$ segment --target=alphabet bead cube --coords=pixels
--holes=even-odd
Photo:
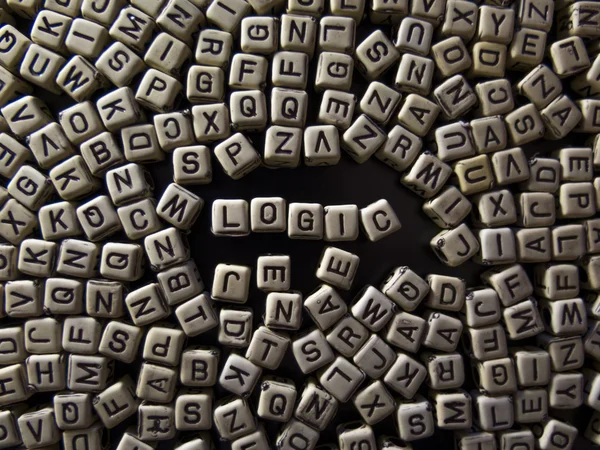
[[[104,355],[126,363],[132,363],[135,359],[137,355],[139,346],[143,337],[142,329],[122,322],[112,321],[107,324],[102,335],[99,345],[98,351]]]
[[[233,393],[242,397],[249,396],[258,380],[262,369],[241,356],[232,353],[225,363],[223,370],[219,379],[219,383],[221,387]]]
[[[340,136],[338,131],[334,125],[317,125],[307,127],[304,131],[304,161],[307,166],[321,166],[334,165],[340,162],[341,156]]]
[[[354,363],[370,377],[374,379],[381,377],[389,368],[393,363],[396,357],[395,351],[380,338],[376,335],[372,335],[354,356],[353,359]]]
[[[347,17],[325,16],[320,21],[319,25],[318,47],[320,51],[345,53],[346,54],[352,54],[355,49],[355,45],[356,21]]]
[[[93,403],[96,411],[106,428],[112,428],[120,423],[135,413],[138,407],[139,402],[135,398],[135,393],[133,383],[130,377],[126,376],[109,387],[95,397]]]
[[[109,33],[112,38],[123,43],[139,53],[144,52],[150,40],[156,25],[154,21],[151,17],[135,7],[128,7],[122,9],[110,28]]]
[[[385,375],[383,379],[386,386],[401,394],[404,398],[409,399],[413,398],[421,385],[427,376],[427,372],[424,366],[408,355],[402,353],[398,353],[397,359]]]
[[[215,25],[220,29],[226,32],[231,33],[237,30],[242,19],[251,12],[251,6],[247,3],[241,0],[227,0],[224,2],[211,4],[206,11],[206,17],[209,22]]]
[[[2,107],[1,112],[7,123],[11,131],[18,137],[24,137],[32,133],[53,121],[52,116],[48,108],[42,101],[35,97],[31,96],[24,96]]]
[[[318,114],[318,122],[326,124],[333,125],[341,130],[345,130],[350,126],[355,108],[357,99],[354,94],[347,92],[330,89],[327,89],[323,94]]]
[[[161,72],[155,69],[149,69],[144,75],[139,85],[134,98],[142,105],[154,111],[162,113],[172,111],[177,105],[181,97],[180,93],[182,86],[180,82],[175,78]]]
[[[157,321],[163,319],[169,315],[170,311],[164,300],[158,285],[154,282],[130,292],[125,299],[125,305],[135,326],[144,326]]]
[[[77,101],[83,101],[88,99],[100,88],[105,84],[102,76],[93,65],[80,55],[76,55],[65,63],[64,66],[58,73],[56,79],[58,86],[72,98]]]
[[[219,343],[225,346],[237,348],[243,348],[248,347],[252,334],[253,311],[249,309],[245,309],[221,308],[219,316],[219,332],[218,337]]]
[[[244,266],[223,264],[219,264],[215,269],[212,293],[212,297],[218,300],[226,301],[236,303],[245,303],[248,298],[248,293],[250,280],[251,268]]]
[[[307,297],[304,302],[304,307],[311,318],[321,330],[326,330],[336,323],[347,311],[347,305],[333,287],[323,284]]]
[[[458,266],[476,254],[480,249],[479,243],[467,225],[464,223],[455,228],[447,231],[442,231],[431,240],[430,245],[442,262],[452,267]]]
[[[65,40],[65,44],[67,48],[71,53],[75,53],[87,58],[94,59],[99,56],[108,42],[109,38],[108,30],[102,26],[92,21],[79,18],[75,18],[72,23]],[[70,14],[72,17],[76,17],[78,11],[74,14]]]
[[[305,374],[313,372],[334,360],[335,357],[333,351],[323,333],[319,329],[314,329],[304,334],[297,336],[292,343],[292,351],[296,361],[301,371]]]
[[[114,41],[98,58],[95,63],[95,67],[109,80],[118,87],[125,87],[130,84],[133,78],[146,68],[144,61],[131,49],[120,41]],[[119,8],[117,0],[110,4]]]
[[[345,290],[349,290],[351,286],[359,264],[359,257],[353,254],[334,247],[327,247],[324,251],[317,269],[317,277],[323,281]]]
[[[212,425],[212,418],[213,396],[212,392],[208,390],[204,390],[182,389],[175,402],[175,414],[174,427],[178,430],[188,431],[209,430]]]
[[[215,312],[210,298],[208,293],[203,293],[185,302],[176,308],[175,314],[183,330],[187,336],[193,337],[203,333],[217,326],[218,324],[217,316]],[[182,380],[187,380],[186,376],[182,373]],[[195,372],[193,371],[192,378],[195,378]],[[194,384],[189,384],[183,383],[187,385],[196,385]]]
[[[217,145],[214,150],[215,154],[223,169],[232,179],[239,179],[246,175],[255,169],[260,165],[261,161],[260,157],[249,140],[245,136],[239,132]]]
[[[284,50],[302,52],[307,54],[312,58],[317,40],[317,20],[309,15],[297,14],[281,14],[279,45]]]
[[[273,370],[277,369],[281,363],[284,356],[291,341],[286,335],[276,333],[265,327],[259,327],[254,333],[246,354],[248,360],[262,367]]]
[[[386,137],[382,130],[367,116],[363,114],[343,133],[341,141],[343,148],[347,151],[354,161],[360,164],[366,162],[381,146],[385,141]]]
[[[360,44],[356,47],[355,57],[357,61],[359,71],[368,79],[375,79],[381,76],[386,70],[390,68],[399,57],[399,54],[393,44],[381,30],[376,30],[370,35]]]
[[[322,386],[338,400],[342,402],[348,401],[352,395],[364,380],[365,376],[363,372],[351,363],[339,355],[331,364],[322,371],[319,380]]]
[[[508,69],[527,72],[542,62],[543,57],[546,47],[547,33],[543,31],[524,27],[514,31],[513,37],[508,50],[507,67]]]
[[[54,421],[54,412],[52,407],[45,407],[29,411],[21,415],[17,420],[17,422],[23,443],[27,446],[40,445],[50,445],[57,444],[60,440],[61,435]]]
[[[583,41],[579,36],[574,36],[554,42],[550,47],[550,55],[552,59],[553,69],[556,74],[563,77],[570,76],[586,69],[590,66],[590,61]]]
[[[33,230],[38,224],[38,220],[36,216],[30,212],[16,200],[11,198],[5,204],[0,211],[0,235],[9,242],[14,245],[20,244],[27,236],[31,234]]]
[[[332,329],[327,335],[327,340],[338,352],[347,357],[352,357],[358,351],[368,338],[369,333],[368,329],[353,317],[349,315],[345,315]]]
[[[399,25],[394,45],[399,51],[410,52],[425,56],[429,53],[433,36],[433,25],[427,21],[413,17],[404,17]]]
[[[339,89],[343,91],[348,91],[352,85],[354,61],[350,55],[334,52],[322,52],[319,56],[317,67],[317,71],[315,79],[315,89],[318,91],[329,89]],[[304,89],[305,85],[298,84],[297,86],[289,86]]]

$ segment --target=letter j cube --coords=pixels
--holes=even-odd
[[[251,268],[246,266],[222,264],[220,264],[215,268],[212,291],[212,297],[216,300],[235,303],[243,303],[247,302],[251,273]]]

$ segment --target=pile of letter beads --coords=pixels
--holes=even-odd
[[[600,446],[600,177],[594,177],[600,165],[600,2],[581,0],[0,0],[0,369],[0,448],[95,450],[208,449],[349,450],[411,450],[414,442],[448,430],[458,450],[571,450],[579,433]],[[345,157],[360,165],[378,159],[382,170],[398,171],[400,184],[423,199],[422,213],[440,228],[427,250],[450,268],[445,274],[416,274],[402,250],[378,285],[354,286],[361,257],[343,247],[349,241],[376,242],[402,229],[400,219],[408,215],[375,192],[369,205],[287,202],[283,197],[217,198],[206,209],[201,187],[213,181],[213,169],[222,171],[234,183],[256,170],[322,167],[336,165]],[[209,214],[212,234],[222,240],[248,236],[252,233],[286,233],[290,239],[326,240],[314,274],[318,285],[311,293],[294,290],[290,254],[257,254],[254,268],[231,261],[218,264],[206,285],[187,240],[202,213]],[[480,286],[469,286],[451,270],[470,260],[483,267]],[[149,165],[172,168],[172,184],[155,186]],[[255,286],[264,296],[264,307],[249,297]]]

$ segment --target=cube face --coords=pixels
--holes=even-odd
[[[365,207],[360,210],[360,214],[362,227],[370,241],[375,242],[401,229],[401,223],[393,209],[386,199],[382,199]]]
[[[399,57],[399,53],[393,45],[393,44],[381,30],[376,30],[361,43],[357,47],[355,56],[358,62],[358,68],[367,79],[376,79],[389,69]]]
[[[365,378],[365,374],[359,369],[347,360],[342,357],[337,357],[328,367],[323,370],[319,378],[321,385],[338,400],[342,402],[348,401],[352,395],[360,385]]]
[[[433,397],[433,405],[435,410],[436,424],[439,428],[452,430],[461,429],[469,429],[472,425],[472,415],[471,410],[472,398],[466,391],[458,390],[459,391],[444,393],[436,393]]]
[[[235,354],[231,354],[226,362],[223,370],[219,379],[220,386],[232,393],[241,397],[248,397],[253,390],[260,376],[262,369],[241,356]]]
[[[422,356],[422,360],[426,366],[429,376],[427,383],[432,389],[439,390],[460,388],[463,384],[465,379],[465,372],[463,356],[458,353],[451,353],[447,354],[439,353],[436,354],[428,352]]]
[[[137,91],[135,97],[138,102],[153,111],[163,113],[171,111],[176,107],[179,101],[182,88],[181,83],[175,78],[165,74],[155,69],[150,69],[144,74]]]
[[[164,302],[162,295],[157,284],[150,284],[128,294],[125,300],[129,313],[135,325],[142,326],[155,322],[168,316],[170,309]]]
[[[252,199],[250,206],[250,215],[251,227],[253,232],[284,232],[287,227],[286,200],[280,197],[258,197]]]
[[[574,409],[582,405],[584,396],[583,385],[584,387],[584,375],[581,373],[560,373],[551,375],[550,382],[548,388],[548,403],[551,408],[560,409]]]
[[[304,132],[304,161],[307,166],[325,166],[337,164],[341,158],[341,152],[339,132],[334,125],[318,125],[307,127]]]
[[[401,20],[398,30],[395,45],[398,50],[405,52],[411,52],[426,56],[430,51],[434,28],[432,24],[424,20],[414,17],[406,17]],[[420,35],[414,31],[419,29]]]
[[[228,106],[224,103],[213,103],[206,105],[198,105],[192,106],[193,128],[196,139],[199,143],[209,143],[218,140],[227,138],[231,135],[230,120],[230,116]]]
[[[204,203],[203,199],[199,197],[185,188],[174,183],[167,186],[160,199],[156,208],[158,216],[172,225],[182,230],[186,231],[190,230],[198,217],[203,207]]]
[[[324,231],[323,217],[324,213],[322,205],[315,203],[290,203],[288,210],[288,236],[293,239],[322,239]]]
[[[319,265],[317,269],[317,277],[323,281],[344,290],[349,290],[352,284],[359,265],[359,257],[353,254],[334,247],[327,247],[324,251]]]
[[[61,94],[61,89],[56,80],[61,68],[67,62],[64,58],[58,54],[37,44],[31,44],[28,48],[25,54],[20,67],[20,75],[27,81],[37,85],[56,94]],[[47,64],[43,65],[41,70],[36,68],[36,62],[44,60]]]
[[[142,337],[142,332],[141,328],[132,326],[121,322],[111,321],[107,326],[102,336],[99,346],[99,352],[104,355],[129,364],[135,360]],[[127,338],[124,344],[121,338]]]
[[[332,286],[322,285],[307,297],[304,302],[304,307],[311,318],[321,330],[326,330],[335,324],[338,320],[342,318],[347,311],[347,304]]]
[[[50,406],[34,412],[29,412],[20,416],[17,421],[23,442],[26,446],[39,445],[52,445],[60,442],[60,434],[56,426],[53,422],[54,418],[53,410]],[[40,424],[41,431],[38,435],[31,431],[34,423]]]
[[[151,67],[173,76],[178,76],[182,65],[191,58],[192,53],[189,47],[183,42],[167,33],[164,32],[155,37],[144,57],[144,62]]]
[[[181,383],[185,386],[194,387],[206,387],[213,386],[217,383],[218,366],[220,355],[219,349],[212,347],[192,347],[185,350],[182,354],[181,362],[180,379]]]
[[[395,86],[400,92],[414,93],[426,96],[431,92],[432,83],[435,67],[433,60],[417,55],[405,54],[400,58],[400,62],[395,79]]]
[[[167,426],[175,421],[175,408],[171,405],[154,405],[143,402],[139,407],[138,411],[139,437],[143,439],[156,439],[165,440],[172,439],[175,435],[177,431],[174,426]],[[154,429],[157,420],[162,424],[167,425],[162,427],[158,427],[158,430]]]
[[[202,390],[189,392],[186,390],[182,390],[175,403],[175,429],[180,430],[201,431],[210,429],[212,425],[212,414],[198,414],[198,410],[203,411],[212,411],[213,403],[213,393],[209,390]]]
[[[302,319],[302,297],[300,293],[290,292],[291,293],[279,292],[270,292],[267,296],[264,319],[267,326],[271,328],[289,330],[299,330]]]
[[[337,412],[339,404],[338,400],[328,392],[314,382],[316,380],[311,380],[305,386],[302,392],[297,406],[294,412],[295,417],[310,425],[319,431],[323,431],[335,416]],[[318,412],[314,407],[315,403],[321,405]]]
[[[217,326],[218,322],[217,316],[215,312],[210,298],[207,291],[185,302],[176,308],[175,314],[184,332],[191,337],[199,335]]]
[[[385,338],[388,343],[402,350],[412,353],[416,353],[421,345],[426,328],[426,323],[423,318],[404,312],[397,312],[389,324]]]
[[[379,422],[384,419],[392,413],[394,409],[394,399],[386,389],[381,381],[375,381],[355,395],[353,402],[363,418],[368,425],[372,425]]]
[[[378,290],[372,286],[367,286],[359,295],[355,303],[351,309],[353,316],[365,326],[375,332],[380,331],[392,317],[395,310],[394,303],[390,300]]]
[[[267,291],[286,291],[290,289],[291,283],[291,258],[287,255],[267,255],[258,257],[257,266],[257,287],[262,290]]]
[[[297,396],[297,391],[295,386],[291,380],[286,381],[277,379],[270,379],[266,377],[261,384],[260,395],[257,408],[257,413],[259,417],[266,420],[270,420],[278,422],[287,422],[291,418],[294,411],[294,406]]]
[[[116,41],[110,46],[100,55],[95,64],[96,68],[109,80],[118,87],[124,87],[128,85],[136,75],[143,71],[146,67],[143,60],[132,50],[120,41]],[[120,61],[120,65],[113,62],[115,59]],[[117,5],[119,2],[113,2],[112,5]]]
[[[243,348],[248,347],[252,334],[253,311],[250,309],[244,309],[222,308],[219,313],[219,329],[218,340],[220,344],[231,347],[238,348]]]
[[[431,403],[421,396],[417,396],[411,401],[402,401],[397,405],[396,416],[399,437],[404,441],[409,442],[431,436],[434,431],[434,422],[433,409]],[[405,445],[390,446],[390,448],[401,450]],[[414,427],[410,425],[416,420],[422,426]],[[390,438],[390,445],[393,442]]]
[[[356,105],[357,99],[354,94],[347,92],[338,90],[328,89],[323,94],[318,115],[318,121],[325,124],[332,125],[341,130],[345,130],[350,126]]]
[[[171,402],[175,395],[177,380],[177,373],[175,369],[147,363],[143,363],[138,380],[135,395],[143,400],[160,403],[167,403]],[[157,380],[161,380],[161,384],[157,385]]]
[[[38,211],[44,202],[52,192],[50,180],[36,169],[31,166],[24,165],[14,175],[7,187],[7,192],[19,202],[28,208],[34,211]]]
[[[301,128],[284,126],[272,126],[267,129],[265,141],[264,160],[265,165],[276,168],[279,167],[289,167],[291,168],[299,166],[302,149],[302,137],[303,131]],[[297,115],[297,109],[289,113],[290,122],[295,123]],[[281,121],[276,119],[272,116],[272,122],[287,123],[289,120]],[[284,107],[281,103],[279,106]],[[286,112],[283,116],[287,116]],[[287,98],[292,99],[292,97]]]
[[[337,323],[327,335],[327,340],[338,352],[347,357],[354,356],[368,338],[369,332],[363,325],[350,315],[347,315]]]
[[[308,107],[308,95],[305,91],[301,90],[281,88],[273,88],[271,92],[271,122],[276,125],[304,128]]]
[[[373,81],[370,84],[360,102],[361,111],[366,114],[378,123],[387,123],[401,100],[401,95],[393,89],[378,81]]]
[[[398,353],[398,357],[385,375],[383,379],[386,386],[401,394],[405,398],[410,399],[414,397],[422,383],[424,382],[427,376],[427,372],[425,367],[413,358],[403,353]]]
[[[95,66],[90,63],[80,55],[76,55],[68,61],[58,73],[56,81],[60,88],[72,98],[78,102],[88,100],[102,85],[103,80]],[[82,78],[76,78],[79,74]]]
[[[476,85],[475,90],[480,102],[478,112],[485,116],[491,116],[508,113],[514,109],[514,100],[510,83],[507,79],[496,80],[483,82]]]
[[[458,227],[445,231],[440,232],[438,235],[434,236],[430,242],[430,246],[440,260],[449,266],[454,267],[462,264],[470,258],[477,254],[480,249],[480,245],[475,236],[466,224],[462,223]]]
[[[226,173],[235,180],[243,177],[255,169],[260,165],[261,161],[260,157],[251,143],[242,133],[237,133],[226,140],[217,145],[214,150],[215,155]]]
[[[451,228],[460,224],[469,214],[472,210],[472,204],[454,185],[446,187],[435,196],[423,204],[423,212],[437,225],[442,228]]]
[[[292,350],[297,363],[302,372],[306,374],[313,372],[334,360],[334,352],[328,343],[324,334],[319,330],[316,329],[294,339],[292,346]]]
[[[265,327],[259,327],[254,333],[246,354],[247,359],[251,362],[262,367],[273,370],[277,369],[280,365],[290,343],[290,338],[286,335],[282,334],[278,334]]]
[[[394,362],[396,356],[394,350],[376,335],[372,335],[361,349],[354,355],[353,360],[356,365],[371,378],[376,379],[382,376]]]
[[[237,131],[260,132],[264,130],[267,124],[268,117],[265,94],[261,91],[257,90],[250,90],[252,91],[232,92],[229,98],[231,119],[232,123],[232,128]]]
[[[367,116],[362,113],[344,133],[341,138],[342,146],[351,157],[355,161],[360,164],[365,162],[382,146],[386,139],[386,136],[381,128],[376,124]]]
[[[455,36],[442,41],[432,46],[431,51],[437,66],[445,77],[449,77],[462,71],[465,70],[471,66],[472,60],[463,42],[459,37]]]
[[[215,274],[212,291],[212,297],[219,300],[236,303],[245,303],[248,298],[248,292],[249,288],[251,271],[250,267],[234,265],[220,264],[215,270]]]
[[[248,53],[269,54],[275,52],[278,46],[279,37],[278,28],[279,22],[270,17],[258,17],[254,18],[246,18],[241,21],[241,50]]]

